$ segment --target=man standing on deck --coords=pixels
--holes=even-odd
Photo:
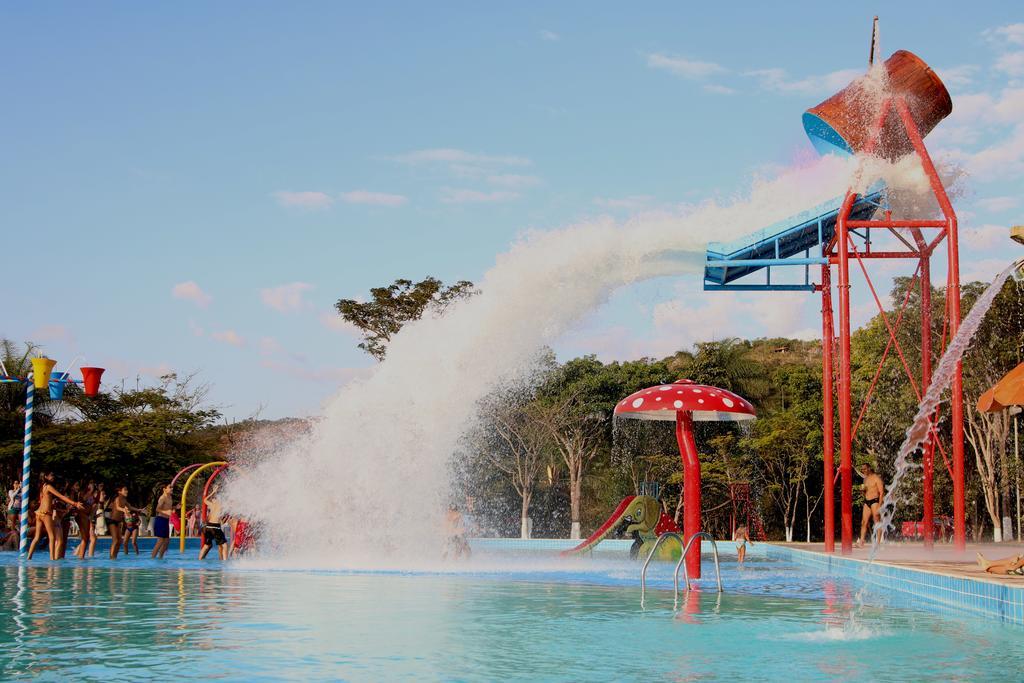
[[[865,499],[863,507],[862,522],[858,547],[864,546],[869,524],[873,519],[874,529],[873,534],[880,535],[882,529],[880,525],[881,519],[880,511],[884,498],[885,493],[883,480],[873,469],[870,464],[864,463],[857,469],[865,481],[862,487]]]

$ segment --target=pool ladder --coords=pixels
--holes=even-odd
[[[663,541],[669,538],[675,538],[684,547],[681,556],[675,567],[673,575],[674,595],[674,603],[678,605],[679,589],[679,572],[681,567],[684,575],[685,590],[689,592],[690,586],[688,572],[685,566],[685,560],[695,540],[701,538],[709,541],[712,545],[718,593],[723,593],[720,570],[719,557],[716,540],[708,532],[699,532],[690,537],[686,543],[679,533],[669,532],[659,536],[643,565],[641,575],[641,605],[643,606],[646,590],[646,573],[650,563]]]

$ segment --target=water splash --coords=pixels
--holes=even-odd
[[[478,282],[482,294],[453,306],[440,318],[425,318],[408,325],[392,340],[387,357],[368,378],[347,384],[329,403],[308,439],[272,451],[256,448],[233,456],[240,466],[227,478],[224,496],[232,511],[260,525],[262,546],[272,557],[301,566],[397,568],[436,562],[443,544],[443,511],[451,490],[451,459],[461,435],[473,424],[477,403],[498,380],[527,376],[538,349],[557,340],[592,310],[606,303],[614,289],[649,278],[702,272],[706,241],[733,239],[756,228],[796,214],[844,192],[856,170],[857,160],[825,157],[766,180],[755,181],[748,196],[725,206],[710,201],[696,207],[645,214],[623,223],[601,219],[549,232],[527,232]],[[871,184],[862,172],[856,181]],[[894,186],[899,178],[884,178]]]
[[[1010,265],[997,276],[978,299],[962,322],[956,334],[950,342],[933,373],[929,387],[922,400],[895,460],[895,473],[888,487],[880,513],[882,533],[873,532],[873,540],[869,561],[874,560],[879,548],[881,537],[892,531],[897,491],[903,479],[910,470],[919,466],[908,459],[923,443],[932,438],[930,431],[931,418],[940,402],[943,392],[949,387],[959,362],[969,346],[973,337],[1006,281],[1022,266],[1018,262]]]

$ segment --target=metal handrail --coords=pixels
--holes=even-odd
[[[697,532],[689,539],[684,548],[681,556],[674,570],[674,583],[675,599],[678,600],[679,585],[678,578],[680,567],[683,567],[684,579],[686,590],[690,590],[688,571],[685,566],[685,560],[690,549],[694,541],[698,538],[702,538],[707,540],[712,544],[714,561],[716,573],[717,587],[719,593],[723,592],[720,573],[719,556],[715,539],[708,532]]]
[[[684,539],[680,534],[673,532],[668,532],[659,536],[647,557],[643,565],[641,575],[641,605],[643,605],[646,588],[646,574],[648,566],[661,543],[666,539],[672,537],[676,538],[682,547],[684,544]],[[678,589],[675,593],[678,594]]]

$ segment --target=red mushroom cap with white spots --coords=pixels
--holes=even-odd
[[[630,418],[652,420],[675,420],[677,411],[691,412],[693,421],[739,421],[756,419],[756,411],[748,401],[729,391],[711,386],[697,384],[686,378],[673,383],[659,385],[640,390],[628,396],[617,404],[614,410],[615,415]]]

